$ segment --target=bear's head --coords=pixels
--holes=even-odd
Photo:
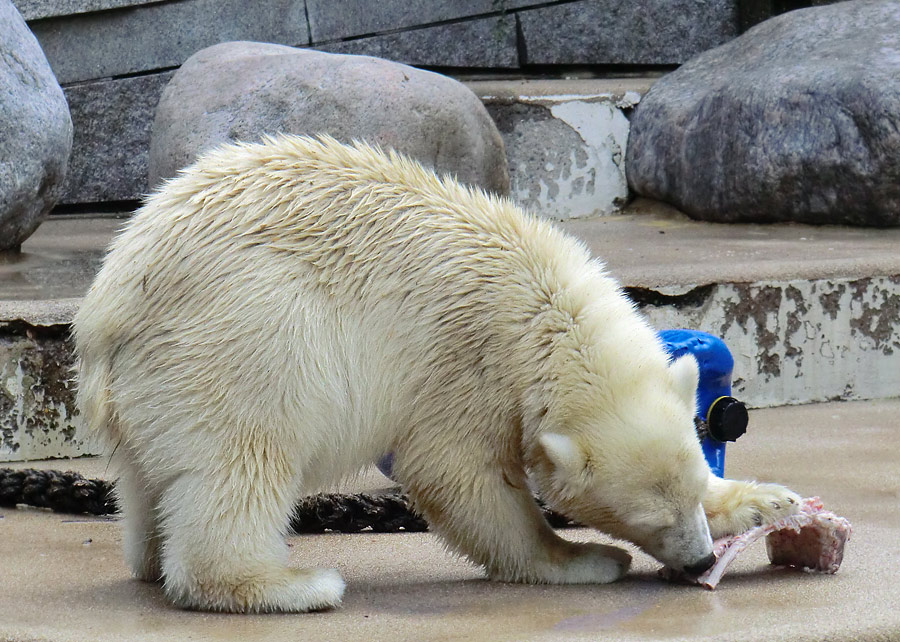
[[[539,435],[532,459],[532,473],[544,497],[554,508],[583,524],[636,544],[670,568],[698,574],[711,565],[713,546],[707,521],[701,502],[706,491],[710,472],[694,429],[695,401],[698,378],[697,363],[691,355],[677,360],[653,377],[644,377],[616,390],[616,397],[594,404],[591,411],[574,413],[556,426],[546,425]]]

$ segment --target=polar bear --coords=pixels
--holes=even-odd
[[[209,152],[150,197],[117,237],[73,324],[81,372],[78,401],[86,421],[120,456],[125,558],[136,578],[162,581],[166,596],[185,608],[242,612],[319,610],[339,604],[345,585],[336,570],[288,568],[285,535],[294,500],[393,451],[395,474],[439,536],[498,581],[542,583],[607,583],[622,577],[631,557],[618,547],[566,541],[547,525],[531,496],[529,474],[548,503],[584,524],[635,543],[670,567],[699,573],[713,563],[712,539],[796,512],[799,497],[781,486],[722,480],[710,475],[693,427],[698,365],[690,356],[670,363],[654,331],[581,244],[510,202],[441,178],[409,159],[362,144],[283,135],[255,144],[231,144]]]

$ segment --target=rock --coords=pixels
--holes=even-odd
[[[624,168],[624,155],[629,125],[627,114],[650,84],[639,79],[593,80],[485,81],[468,82],[468,86],[481,97],[503,136],[509,167],[512,198],[523,207],[543,217],[557,220],[615,214],[627,200],[628,190]]]
[[[634,113],[626,160],[628,183],[636,192],[671,203],[695,218],[713,221],[794,221],[818,224],[846,224],[884,226],[900,224],[900,4],[895,0],[863,0],[794,11],[762,23],[734,41],[702,54],[654,84]]]
[[[231,42],[209,47],[193,55],[174,76],[164,90],[157,109],[151,137],[149,171],[151,188],[194,160],[204,150],[230,140],[257,141],[264,133],[329,134],[347,143],[354,138],[396,149],[443,173],[451,173],[464,182],[503,194],[510,188],[502,137],[481,102],[467,87],[447,77],[377,58],[326,53],[277,45],[247,42]]]
[[[38,227],[61,193],[72,143],[73,129],[66,100],[37,41],[10,0],[0,0],[0,106],[0,250],[16,249]]]

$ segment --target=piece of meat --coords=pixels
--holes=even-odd
[[[693,578],[671,569],[664,569],[660,572],[666,579],[692,582],[711,590],[716,587],[731,562],[752,543],[765,536],[768,556],[772,564],[795,567],[814,572],[835,573],[842,562],[844,546],[851,534],[851,524],[845,519],[825,510],[821,501],[817,496],[803,500],[800,512],[767,525],[755,527],[741,534],[718,539],[714,544],[714,551],[718,559],[714,566],[701,576]]]

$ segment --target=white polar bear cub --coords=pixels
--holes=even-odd
[[[549,503],[581,522],[634,542],[671,567],[699,572],[712,564],[712,537],[795,512],[797,496],[780,486],[718,480],[710,475],[692,425],[698,368],[691,357],[670,364],[657,336],[582,245],[510,203],[438,177],[413,161],[360,144],[345,146],[329,138],[281,136],[256,144],[234,144],[211,151],[150,197],[116,240],[73,325],[80,362],[79,402],[86,420],[123,458],[119,487],[125,515],[125,556],[136,578],[163,581],[166,596],[182,607],[237,612],[316,610],[338,605],[345,585],[335,570],[288,568],[285,535],[294,500],[393,450],[396,474],[437,534],[496,579],[517,582],[584,583],[614,581],[626,572],[631,558],[620,548],[564,541],[544,521],[528,489],[529,470]]]

